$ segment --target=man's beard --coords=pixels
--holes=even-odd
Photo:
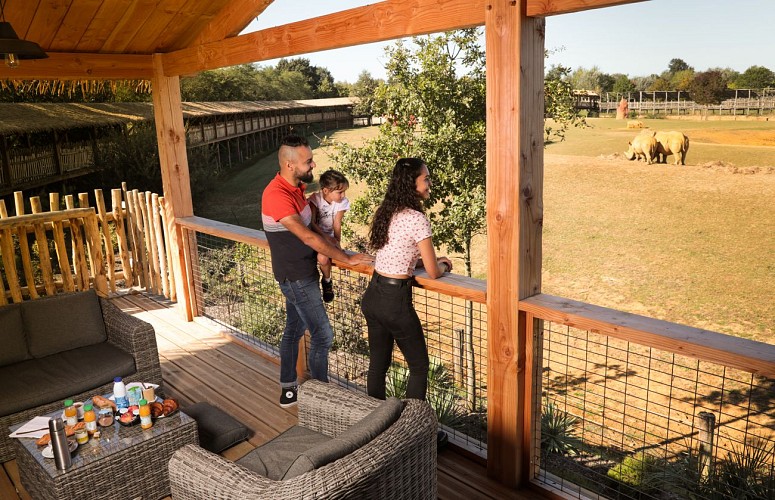
[[[299,177],[299,180],[305,183],[311,183],[313,180],[313,172],[310,170],[305,174]]]

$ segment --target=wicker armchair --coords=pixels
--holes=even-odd
[[[135,381],[163,384],[154,328],[150,324],[126,313],[106,299],[99,298],[108,342],[130,354],[134,357],[136,372],[124,379],[128,382]],[[14,455],[12,439],[8,437],[10,426],[27,421],[36,416],[44,415],[62,407],[62,399],[0,417],[0,463],[13,459]],[[84,400],[96,395],[111,393],[113,388],[113,380],[106,384],[78,394],[67,395],[75,400]],[[57,300],[55,297],[40,300]]]
[[[398,420],[370,442],[348,455],[327,465],[287,480],[277,481],[269,479],[194,445],[189,445],[177,451],[170,460],[169,467],[172,495],[175,500],[188,499],[287,499],[318,498],[437,499],[436,420],[433,410],[427,403],[416,400],[408,400]],[[336,385],[310,380],[300,388],[298,400],[298,425],[334,437],[371,412],[381,402],[365,395],[344,389]]]

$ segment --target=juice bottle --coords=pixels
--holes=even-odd
[[[86,430],[89,436],[93,436],[97,429],[96,415],[93,409],[93,404],[84,404],[84,416],[83,418],[86,425]]]
[[[151,416],[150,407],[147,400],[141,399],[139,402],[139,411],[141,427],[143,429],[147,429],[153,426]]]
[[[77,410],[72,399],[68,399],[64,401],[64,411],[65,421],[66,425],[74,426],[78,423]]]

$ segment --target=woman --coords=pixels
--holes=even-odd
[[[429,359],[422,327],[412,302],[412,283],[415,266],[425,267],[428,277],[435,279],[452,270],[452,262],[446,257],[437,258],[433,245],[430,222],[424,213],[424,201],[429,199],[431,182],[428,169],[420,158],[402,158],[397,161],[384,199],[374,216],[369,237],[370,247],[376,251],[375,271],[362,300],[362,310],[367,322],[370,356],[367,384],[368,395],[385,400],[385,377],[391,362],[394,340],[401,351],[409,367],[409,376],[406,397],[424,400],[426,395]]]

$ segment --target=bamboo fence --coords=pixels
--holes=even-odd
[[[49,193],[49,211],[44,211],[39,196],[31,197],[25,202],[22,192],[14,192],[14,215],[10,215],[4,200],[0,200],[0,304],[14,303],[62,293],[95,288],[98,294],[106,296],[130,289],[145,291],[176,300],[173,272],[168,264],[170,258],[167,209],[164,198],[155,193],[131,190],[123,183],[121,188],[111,189],[111,210],[107,210],[102,189],[95,189],[92,206],[88,193],[64,196],[63,201],[58,193]],[[26,213],[27,206],[32,213]]]

